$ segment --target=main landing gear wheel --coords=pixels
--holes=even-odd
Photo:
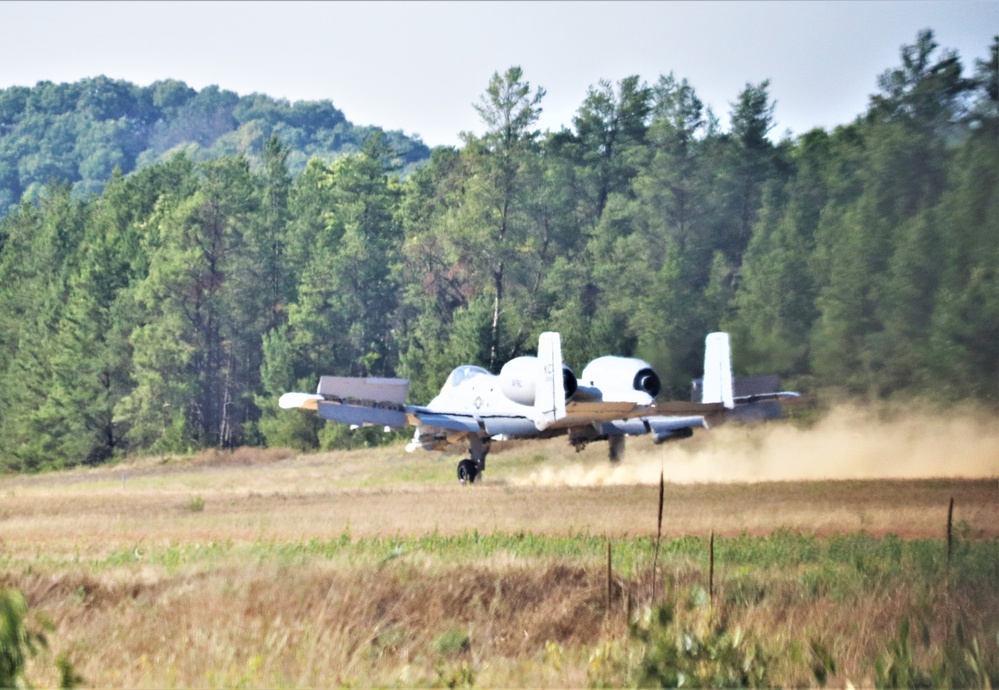
[[[467,483],[474,483],[478,477],[479,471],[476,463],[468,458],[458,463],[457,474],[459,480],[463,485]]]

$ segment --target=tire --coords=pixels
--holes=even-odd
[[[457,474],[459,481],[463,484],[470,483],[474,483],[478,477],[479,472],[475,462],[469,459],[465,459],[458,463]]]

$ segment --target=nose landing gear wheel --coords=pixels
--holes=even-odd
[[[457,472],[458,479],[463,485],[467,483],[474,483],[478,477],[479,473],[476,463],[468,458],[458,463]]]

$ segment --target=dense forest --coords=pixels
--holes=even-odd
[[[72,183],[75,198],[101,193],[116,167],[126,174],[136,169],[168,160],[181,151],[197,163],[229,155],[243,155],[256,164],[269,137],[278,136],[289,149],[287,165],[294,176],[301,172],[312,156],[329,162],[342,155],[361,151],[364,141],[381,129],[354,125],[329,101],[301,101],[293,104],[258,94],[242,97],[213,85],[197,91],[179,80],[163,80],[144,87],[102,76],[71,83],[42,82],[33,87],[0,88],[0,217],[25,196],[36,201],[45,186],[54,180]],[[427,160],[430,151],[426,146],[397,132],[383,132],[387,145],[393,150],[393,167],[407,172]]]
[[[252,156],[222,134],[217,157],[172,150],[170,126],[152,125],[149,161],[135,147],[97,165],[84,194],[75,193],[83,167],[59,169],[36,193],[25,194],[0,223],[0,468],[16,472],[103,461],[131,453],[169,453],[253,443],[309,448],[374,442],[378,435],[351,431],[275,405],[281,392],[312,389],[319,374],[408,376],[413,402],[428,401],[456,363],[477,363],[495,370],[510,357],[533,352],[541,330],[561,330],[567,363],[577,368],[601,353],[643,356],[657,367],[669,396],[687,397],[691,378],[700,374],[704,334],[720,328],[732,332],[737,373],[779,372],[789,384],[818,396],[976,400],[995,407],[999,392],[999,36],[969,71],[925,30],[878,79],[867,110],[847,125],[772,142],[774,103],[768,82],[747,85],[732,101],[728,132],[685,79],[669,74],[647,84],[636,75],[590,87],[570,125],[556,132],[536,131],[545,93],[515,67],[493,75],[475,107],[487,129],[456,148],[438,147],[418,170],[401,176],[399,141],[373,130],[351,155],[311,158],[299,172],[291,161],[313,152],[286,127],[274,125]],[[34,139],[22,131],[18,146],[48,141],[61,116],[49,113]],[[13,146],[10,98],[0,105],[4,147]],[[171,107],[153,88],[153,107]],[[65,151],[85,148],[70,136]],[[107,127],[129,129],[128,117]]]

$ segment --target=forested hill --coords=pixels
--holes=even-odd
[[[164,80],[145,87],[101,76],[70,83],[41,82],[33,87],[13,87],[0,90],[0,216],[25,193],[34,199],[42,186],[54,180],[70,182],[76,195],[100,193],[116,166],[126,173],[184,152],[196,162],[228,155],[243,155],[259,160],[265,141],[274,133],[288,148],[288,168],[293,175],[300,173],[313,155],[330,162],[342,154],[359,151],[367,138],[381,129],[371,126],[355,126],[329,100],[290,103],[257,94],[242,97],[213,85],[197,91],[180,81]],[[429,158],[429,149],[421,142],[394,131],[383,134],[392,156],[392,165],[404,172]]]
[[[102,461],[132,453],[170,453],[251,443],[309,448],[377,442],[382,431],[321,424],[311,415],[276,409],[281,392],[313,389],[320,374],[408,377],[412,402],[428,402],[454,365],[473,362],[496,370],[509,358],[534,352],[540,331],[560,330],[566,362],[577,369],[601,354],[638,355],[653,363],[673,397],[689,396],[689,380],[700,375],[705,333],[731,331],[736,374],[775,373],[820,401],[835,396],[998,403],[999,367],[999,37],[968,69],[926,31],[902,49],[900,64],[871,77],[877,89],[856,121],[774,144],[766,135],[777,125],[768,82],[748,85],[732,99],[730,131],[723,131],[687,81],[668,73],[648,84],[636,75],[591,87],[569,126],[555,133],[536,131],[544,92],[515,67],[493,75],[476,107],[486,129],[459,148],[436,148],[425,166],[402,178],[383,137],[371,136],[355,155],[310,160],[298,177],[292,175],[296,126],[274,124],[253,164],[228,135],[202,139],[231,146],[234,154],[208,159],[184,151],[125,174],[94,180],[105,187],[99,194],[75,196],[67,185],[48,185],[0,221],[0,467],[20,471]],[[151,102],[194,114],[204,92],[175,107],[164,95]],[[160,150],[170,151],[173,129],[153,123]],[[212,115],[191,115],[190,126],[212,132]],[[36,143],[21,159],[41,156]],[[289,115],[304,106],[274,106]]]

